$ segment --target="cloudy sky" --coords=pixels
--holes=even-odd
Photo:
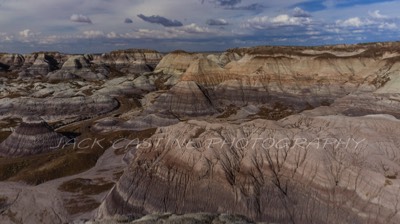
[[[281,0],[277,1],[261,0],[56,0],[0,0],[0,52],[9,52],[24,53],[42,50],[47,51],[59,51],[67,53],[94,53],[127,48],[150,48],[165,52],[177,49],[192,51],[217,51],[235,47],[262,45],[312,45],[400,40],[400,0]]]

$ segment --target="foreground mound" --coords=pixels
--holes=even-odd
[[[363,223],[373,219],[375,223],[388,223],[399,219],[396,202],[400,197],[397,193],[400,185],[396,178],[400,166],[395,163],[397,156],[390,151],[398,146],[396,136],[400,134],[396,126],[400,122],[389,116],[371,116],[351,118],[341,116],[309,117],[295,115],[277,122],[273,121],[257,120],[237,125],[223,123],[214,124],[198,121],[190,121],[159,129],[149,140],[136,147],[132,154],[129,167],[106,198],[99,210],[99,218],[127,215],[138,217],[148,214],[160,212],[169,212],[179,214],[201,212],[238,214],[246,216],[256,221],[264,221],[282,223]]]
[[[27,117],[23,121],[15,130],[5,141],[0,144],[0,156],[9,157],[16,157],[39,154],[52,151],[57,149],[60,145],[64,145],[68,140],[68,138],[56,132],[43,120],[38,117]]]

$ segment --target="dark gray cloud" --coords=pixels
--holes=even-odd
[[[214,26],[222,26],[229,25],[229,24],[226,20],[222,19],[208,19],[206,22],[207,25]]]
[[[226,9],[237,10],[242,10],[257,11],[261,10],[265,8],[265,6],[261,4],[255,3],[256,4],[252,4],[243,6],[234,6],[226,8]]]
[[[209,2],[219,6],[224,6],[222,7],[230,6],[234,6],[242,2],[240,1],[242,0],[202,0],[202,4],[204,4],[204,2]]]
[[[211,3],[219,7],[221,7],[228,10],[241,10],[258,11],[264,8],[265,8],[265,6],[261,4],[256,3],[248,5],[241,5],[242,1],[240,0],[202,0],[202,3],[209,2],[207,3]]]
[[[156,15],[150,16],[146,16],[142,14],[139,14],[138,17],[145,21],[150,23],[154,23],[162,25],[166,27],[176,27],[183,26],[183,25],[180,21],[176,20],[167,19],[167,18],[160,16]]]
[[[215,2],[215,4],[217,4],[221,6],[233,6],[238,4],[241,3],[241,0],[215,0],[211,2]]]
[[[133,23],[133,20],[129,18],[126,18],[124,21],[124,23],[129,23],[127,24]]]
[[[89,17],[79,14],[73,14],[72,16],[71,14],[70,20],[74,22],[87,23],[92,23],[91,19]]]

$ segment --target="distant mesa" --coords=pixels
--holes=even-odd
[[[30,116],[23,119],[22,123],[17,127],[9,137],[0,144],[0,156],[9,157],[18,157],[32,155],[49,152],[56,150],[59,146],[67,143],[69,139],[65,136],[54,131],[44,120],[39,117],[35,116]]]

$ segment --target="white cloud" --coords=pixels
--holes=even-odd
[[[371,14],[370,12],[370,14],[371,18],[362,18],[356,17],[350,18],[346,20],[338,20],[336,21],[336,25],[337,27],[346,28],[352,29],[357,28],[367,27],[371,29],[378,29],[391,30],[395,30],[398,28],[397,21],[398,23],[398,18],[392,18],[385,16],[381,15],[378,10]],[[339,30],[342,31],[344,30]],[[364,29],[363,32],[365,31]]]
[[[92,23],[91,19],[88,17],[81,14],[73,14],[72,16],[71,14],[70,20],[74,22],[87,23]]]
[[[397,24],[393,23],[390,23],[385,22],[381,23],[378,27],[381,29],[394,30],[398,29],[398,28]]]
[[[367,24],[364,20],[363,22],[359,17],[354,17],[343,21],[341,20],[337,20],[336,23],[338,26],[349,27],[358,27],[363,26]]]
[[[311,14],[308,12],[298,7],[297,7],[293,9],[293,13],[292,13],[294,17],[311,17]]]
[[[34,34],[30,29],[26,29],[21,31],[20,30],[19,35],[23,38],[28,38],[36,36],[35,32]]]
[[[112,38],[117,38],[121,35],[118,35],[118,34],[114,32],[111,32],[107,34],[107,38],[114,39]]]
[[[378,19],[387,19],[388,17],[388,16],[380,14],[380,10],[376,10],[372,12],[367,13],[373,18]]]
[[[319,31],[307,31],[306,34],[311,36],[314,35],[319,35],[322,33]]]
[[[228,34],[224,30],[216,29],[212,29],[207,27],[203,27],[193,23],[180,27],[167,27],[160,29],[138,29],[132,32],[118,33],[113,31],[108,33],[102,31],[94,30],[83,31],[83,35],[74,37],[77,38],[101,38],[105,37],[109,39],[162,39],[185,38],[190,38],[194,37],[199,38],[209,37],[211,35],[221,35]]]
[[[184,26],[181,28],[178,29],[181,30],[187,33],[192,34],[208,33],[212,33],[212,32],[209,28],[203,27],[201,27],[194,23],[192,23],[192,24]]]
[[[286,14],[282,14],[275,17],[261,16],[263,17],[255,17],[251,19],[248,20],[244,25],[244,27],[248,27],[258,29],[263,29],[271,27],[288,26],[304,26],[312,23],[312,19],[311,18],[303,17],[296,17],[290,16]]]
[[[311,13],[304,10],[309,8],[301,6],[304,0],[263,1],[259,0],[205,0],[214,4],[201,4],[201,0],[194,0],[190,1],[178,0],[163,1],[157,0],[136,1],[130,0],[111,0],[97,0],[89,1],[77,0],[59,1],[37,0],[33,1],[23,0],[9,0],[1,2],[0,11],[0,33],[0,42],[9,41],[9,46],[18,46],[15,51],[27,51],[31,49],[24,47],[26,43],[31,43],[38,51],[43,47],[39,43],[48,44],[47,49],[64,50],[75,52],[89,51],[89,43],[95,45],[98,41],[90,39],[99,38],[103,45],[97,44],[98,50],[110,49],[117,44],[124,45],[130,47],[135,46],[153,48],[161,47],[174,48],[174,44],[186,38],[184,46],[200,45],[198,39],[202,38],[207,41],[212,42],[217,37],[217,41],[229,43],[231,47],[236,47],[234,40],[239,39],[240,46],[252,44],[269,44],[272,38],[285,39],[290,43],[297,43],[293,36],[306,35],[315,38],[319,37],[327,43],[336,43],[338,37],[343,38],[343,42],[354,41],[356,35],[361,35],[368,37],[368,41],[379,41],[400,35],[400,17],[397,17],[400,1],[380,2],[368,5],[362,4],[347,8],[339,7],[331,7],[325,10],[315,11]],[[169,27],[157,26],[132,17],[139,14],[150,15],[158,15],[177,20],[182,22],[183,27]],[[250,5],[266,5],[258,10],[238,10]],[[334,6],[341,3],[337,0],[323,0],[327,6]],[[128,25],[124,23],[124,18],[132,18],[134,22]],[[138,41],[129,41],[129,39],[138,39]],[[293,8],[294,4],[301,7]],[[73,24],[71,21],[82,24]],[[19,22],[24,18],[24,23]],[[93,23],[89,26],[82,26]]]
[[[121,37],[124,38],[133,39],[131,38],[138,39],[144,38],[161,39],[165,39],[176,38],[182,35],[180,35],[180,34],[175,31],[176,30],[172,28],[168,30],[158,30],[144,29],[140,29],[134,32],[129,33],[121,34]]]
[[[88,31],[84,31],[83,33],[86,38],[95,38],[104,37],[105,35],[103,31],[94,30],[90,30]]]
[[[0,32],[0,42],[9,42],[14,40],[14,35],[11,35],[5,32]]]

